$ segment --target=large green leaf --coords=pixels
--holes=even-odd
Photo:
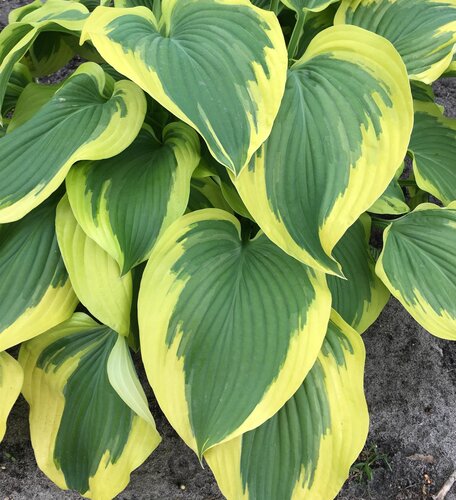
[[[131,145],[121,154],[113,158],[99,162],[81,162],[69,172],[66,182],[69,200],[76,218],[84,231],[117,261],[123,274],[147,258],[160,233],[175,220],[185,212],[189,196],[191,176],[199,161],[199,140],[195,132],[188,126],[179,121],[165,127],[162,138],[157,139],[151,128],[145,127]]]
[[[334,256],[341,264],[346,280],[335,276],[327,276],[328,283],[332,296],[332,306],[341,316],[345,321],[360,333],[364,332],[378,317],[389,299],[389,292],[375,273],[375,262],[370,252],[369,243],[370,229],[371,225],[369,216],[363,215],[361,219],[354,223],[348,230],[336,246],[334,250]]]
[[[160,442],[153,420],[146,406],[146,415],[140,415],[127,404],[111,383],[110,364],[117,369],[116,378],[122,380],[131,388],[133,383],[141,392],[140,399],[144,396],[136,375],[127,369],[119,374],[124,365],[113,359],[119,356],[117,344],[126,341],[107,327],[99,324],[84,314],[76,313],[72,318],[22,346],[19,358],[25,374],[23,393],[30,406],[30,426],[31,438],[37,462],[42,471],[62,489],[72,489],[93,499],[112,499],[128,484],[130,473],[144,461]]]
[[[10,18],[10,24],[0,32],[0,108],[2,105],[9,79],[15,65],[28,51],[40,33],[45,32],[58,32],[79,34],[89,13],[86,7],[78,3],[61,0],[49,0],[43,5],[36,1]]]
[[[260,232],[252,241],[246,234],[242,240],[239,222],[231,214],[217,209],[205,209],[187,214],[168,228],[154,247],[142,279],[138,306],[141,350],[147,374],[160,406],[173,426],[187,444],[201,456],[208,449],[259,425],[274,414],[296,391],[315,360],[324,338],[330,311],[330,296],[324,276],[285,254]]]
[[[56,217],[56,230],[59,246],[75,292],[82,304],[99,320],[123,336],[128,336],[130,332],[130,326],[133,290],[132,277],[131,272],[121,277],[118,263],[92,239],[88,236],[78,224],[71,209],[66,195],[58,205]]]
[[[248,166],[234,181],[247,208],[267,236],[289,254],[309,265],[333,274],[340,274],[339,265],[331,255],[334,246],[359,216],[371,206],[385,190],[405,156],[412,126],[413,112],[410,88],[404,65],[394,47],[384,38],[354,26],[338,26],[324,30],[315,37],[302,58],[290,68],[284,97],[270,137],[257,152]]]
[[[417,185],[422,189],[430,193],[447,204],[456,200],[456,119],[451,119],[444,116],[439,106],[431,102],[421,102],[415,101],[415,121],[409,149],[413,156],[413,166]]]
[[[391,292],[420,324],[435,336],[456,341],[456,252],[456,204],[451,204],[449,208],[440,208],[432,204],[422,204],[413,212],[393,222],[384,232],[384,247],[376,266],[377,273]]]
[[[72,288],[58,247],[54,224],[57,199],[55,195],[18,222],[0,226],[0,352],[23,341],[38,335],[70,317],[78,303]]]
[[[21,367],[15,359],[6,352],[0,352],[0,444],[5,434],[7,419],[12,407],[20,393],[23,381],[23,372]]]
[[[343,23],[356,25],[383,36],[392,42],[402,57],[407,67],[408,73],[411,79],[431,83],[441,75],[451,62],[454,45],[456,41],[456,0],[343,0],[335,18],[335,24]]]
[[[162,4],[162,16],[160,20],[146,7],[126,8],[97,8],[84,26],[82,41],[90,39],[106,61],[141,87],[173,114],[199,131],[214,156],[235,173],[239,172],[269,134],[280,104],[285,84],[287,61],[286,49],[280,26],[274,14],[253,6],[248,0],[169,0]]]
[[[259,427],[233,440],[215,447],[207,452],[205,456],[214,473],[221,490],[227,498],[242,500],[324,500],[334,498],[348,476],[350,466],[363,447],[368,431],[368,412],[363,390],[365,350],[361,337],[335,314],[330,322],[319,356],[303,383],[291,399],[270,419]]]
[[[61,184],[72,165],[78,160],[91,160],[108,158],[119,153],[131,143],[138,133],[145,114],[146,102],[142,91],[133,82],[125,81],[113,83],[100,67],[93,63],[86,63],[78,68],[75,72],[45,105],[40,108],[28,121],[1,139],[0,175],[2,180],[0,187],[0,223],[18,220],[48,197]]]

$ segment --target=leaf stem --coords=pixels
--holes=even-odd
[[[411,186],[416,187],[416,181],[408,179],[399,179],[398,182],[401,186]]]
[[[288,59],[294,59],[296,55],[297,49],[298,51],[299,42],[301,38],[303,33],[303,29],[307,13],[306,11],[300,10],[297,14],[297,18],[295,26],[294,26],[292,34],[289,41],[288,48]]]
[[[279,0],[271,0],[271,11],[275,13],[277,17],[278,14],[279,8]]]

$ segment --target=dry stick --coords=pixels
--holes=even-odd
[[[456,470],[455,470],[444,484],[440,491],[439,491],[437,495],[433,496],[433,500],[444,500],[446,496],[456,481]]]

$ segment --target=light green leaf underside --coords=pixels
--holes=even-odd
[[[196,129],[203,137],[215,158],[237,174],[269,134],[282,97],[285,83],[287,60],[286,48],[280,26],[274,14],[255,7],[247,0],[170,0],[162,4],[162,17],[158,21],[150,10],[143,7],[123,9],[97,8],[84,26],[82,41],[90,39],[107,62],[136,83],[173,114]]]
[[[343,0],[335,18],[335,24],[353,24],[374,32],[386,38],[392,42],[404,60],[411,79],[431,83],[441,75],[451,62],[454,45],[456,41],[456,0]]]
[[[404,193],[398,181],[404,169],[404,165],[402,162],[395,175],[384,192],[380,197],[368,210],[368,212],[376,214],[395,215],[400,215],[409,212],[410,209],[406,202]]]
[[[78,222],[86,233],[117,261],[123,274],[127,273],[132,267],[146,260],[159,234],[175,220],[185,212],[189,196],[191,176],[199,161],[199,140],[196,133],[188,126],[179,121],[164,127],[162,140],[157,139],[149,127],[143,128],[132,144],[118,156],[103,161],[78,163],[68,174],[66,184],[70,204]]]
[[[227,498],[250,500],[325,500],[334,498],[348,476],[350,466],[363,447],[368,431],[368,412],[363,390],[365,350],[360,336],[336,315],[329,325],[321,351],[313,367],[296,393],[273,417],[259,427],[233,440],[215,447],[207,452],[205,456],[214,473],[221,490]]]
[[[22,346],[19,359],[25,374],[23,393],[30,406],[30,424],[31,438],[37,462],[42,471],[62,489],[72,489],[90,498],[99,499],[114,498],[129,482],[130,473],[144,461],[160,442],[154,423],[139,416],[125,403],[110,384],[108,373],[108,367],[118,336],[113,330],[97,323],[85,314],[76,313],[72,318]],[[132,377],[130,373],[118,373],[118,377]]]
[[[284,97],[270,137],[254,156],[249,165],[234,181],[243,201],[255,220],[270,239],[292,256],[311,266],[332,274],[340,274],[339,266],[331,255],[334,246],[356,219],[374,203],[386,189],[405,155],[412,127],[413,111],[409,84],[404,65],[392,45],[382,37],[353,26],[337,26],[322,31],[313,40],[302,58],[290,68]]]
[[[0,105],[2,105],[10,76],[15,64],[26,54],[40,33],[45,32],[58,32],[79,34],[89,13],[86,7],[78,3],[61,0],[48,0],[45,4],[40,6],[36,3],[21,12],[17,12],[10,20],[10,24],[3,29],[0,34]]]
[[[420,324],[435,336],[451,340],[456,340],[456,259],[456,207],[453,203],[449,208],[441,208],[431,204],[422,204],[413,212],[392,223],[384,233],[384,247],[376,266],[377,273],[391,292]]]
[[[109,381],[112,386],[127,406],[128,406],[139,416],[144,420],[155,426],[154,420],[148,406],[147,398],[141,385],[138,379],[131,355],[125,337],[119,335],[109,357],[107,364],[107,370]]]
[[[8,133],[24,124],[34,116],[43,106],[51,100],[57,90],[61,87],[61,83],[46,85],[39,84],[34,82],[27,85],[21,94],[17,102],[15,110],[8,128]]]
[[[416,102],[415,101],[415,119],[409,149],[413,156],[413,167],[417,185],[422,189],[430,193],[447,205],[456,199],[456,120],[445,117],[439,107],[433,103]]]
[[[325,9],[330,5],[338,1],[339,0],[281,0],[287,7],[297,12],[304,11],[308,11],[319,12]]]
[[[0,187],[0,223],[18,220],[48,197],[61,184],[70,168],[76,161],[103,159],[116,155],[128,146],[138,133],[144,117],[146,104],[142,91],[133,82],[123,81],[112,84],[100,67],[93,63],[86,63],[79,67],[76,71],[54,95],[51,99],[34,114],[31,119],[1,139],[0,175],[2,179]]]
[[[341,316],[345,321],[360,333],[364,332],[378,317],[388,301],[390,295],[387,289],[375,273],[375,262],[369,250],[370,218],[364,214],[361,219],[354,223],[348,230],[336,246],[334,250],[334,255],[341,264],[346,280],[333,276],[328,276],[327,280],[332,296],[332,306]]]
[[[93,240],[89,238],[77,222],[72,211],[66,195],[58,205],[56,219],[56,230],[59,246],[75,292],[82,304],[99,320],[121,335],[128,336],[130,331],[130,313],[132,302],[132,277],[130,272],[121,278],[119,266],[115,260]]]
[[[5,434],[8,416],[13,406],[21,391],[23,380],[23,372],[21,367],[15,359],[6,352],[0,352],[0,444]]]
[[[167,418],[186,443],[201,456],[207,449],[255,427],[274,414],[297,389],[316,358],[325,333],[330,310],[330,297],[323,275],[308,268],[287,255],[260,233],[251,241],[241,241],[239,222],[231,215],[219,209],[207,209],[187,214],[167,229],[154,248],[143,276],[138,302],[141,349],[147,375],[159,403]]]
[[[0,352],[17,344],[38,335],[70,317],[77,304],[77,299],[73,291],[58,247],[54,224],[55,216],[55,208],[58,200],[55,196],[17,222],[0,226]]]

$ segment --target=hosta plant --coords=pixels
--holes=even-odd
[[[432,335],[456,341],[456,125],[435,102],[430,84],[443,74],[454,75],[453,55],[456,38],[456,0],[217,0],[126,0],[102,1],[36,0],[10,13],[8,26],[0,33],[0,98],[2,121],[0,142],[0,439],[4,435],[8,413],[21,390],[30,407],[30,433],[38,467],[59,486],[96,500],[112,499],[127,486],[130,475],[161,443],[131,353],[140,351],[148,381],[162,410],[183,441],[212,469],[222,493],[229,499],[273,500],[334,498],[367,439],[368,415],[363,391],[364,347],[361,335],[376,319],[392,293]],[[45,85],[42,78],[66,66],[76,55],[81,63],[74,72]]]

